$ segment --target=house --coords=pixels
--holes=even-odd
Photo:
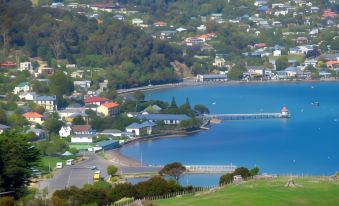
[[[204,34],[197,37],[197,38],[202,40],[203,42],[207,42],[205,41],[210,40],[210,37],[206,34]]]
[[[105,98],[98,96],[93,96],[85,98],[85,100],[84,100],[86,105],[90,105],[92,104],[100,106],[101,105],[108,102],[109,100],[106,98]]]
[[[225,74],[210,74],[200,75],[201,74],[197,75],[196,80],[196,81],[201,82],[206,82],[211,81],[216,82],[227,81],[227,75]]]
[[[71,132],[74,134],[94,134],[92,135],[96,134],[96,131],[93,129],[92,129],[91,125],[75,125],[71,127]]]
[[[112,129],[108,129],[104,130],[101,132],[96,133],[102,135],[117,137],[121,137],[122,136],[122,132],[120,130]]]
[[[125,20],[125,17],[123,15],[117,14],[118,15],[114,15],[113,18],[121,21]]]
[[[59,136],[62,137],[67,137],[71,135],[72,130],[70,126],[62,126],[60,130],[59,131]]]
[[[109,150],[118,148],[120,146],[119,141],[115,140],[105,140],[107,141],[103,141],[97,142],[94,148],[94,151],[105,150]]]
[[[266,68],[262,66],[247,66],[247,68],[246,68],[248,73],[249,73],[250,76],[265,76],[265,74]]]
[[[72,71],[71,76],[73,78],[83,78],[84,72],[83,70],[78,70],[73,72]]]
[[[71,138],[71,143],[92,143],[93,141],[94,136],[95,138],[95,134],[74,134],[76,135],[72,135]]]
[[[221,68],[225,67],[226,62],[224,58],[217,56],[216,56],[213,63],[211,64],[216,67]]]
[[[327,9],[328,10],[324,10],[322,16],[322,18],[335,18],[336,16],[336,12],[332,12],[331,10]]]
[[[310,66],[309,65],[315,68],[316,68],[317,62],[317,60],[315,59],[307,59],[304,61],[304,65],[306,66]]]
[[[337,70],[339,69],[339,60],[335,60],[337,61],[328,61],[327,60],[326,65],[328,69]]]
[[[101,105],[97,108],[97,112],[105,116],[110,116],[115,115],[119,113],[119,104],[115,102],[108,102],[106,103],[105,103]]]
[[[32,63],[30,62],[21,62],[20,64],[19,71],[30,71],[28,72],[32,73],[33,69]]]
[[[298,44],[304,44],[308,42],[308,38],[306,37],[297,37],[296,42]]]
[[[156,124],[151,121],[146,121],[142,123],[133,123],[126,127],[126,131],[129,132],[133,133],[137,136],[139,136],[143,134],[151,135],[152,133],[153,128]]]
[[[1,134],[10,129],[10,127],[2,124],[0,124],[0,134]]]
[[[0,67],[2,67],[11,68],[16,67],[16,63],[11,61],[7,61],[0,63]]]
[[[80,92],[83,91],[87,91],[91,86],[91,81],[85,80],[83,81],[75,81],[73,82],[74,86],[74,88],[75,90]]]
[[[185,39],[185,42],[187,46],[192,46],[201,45],[203,42],[203,40],[199,38],[191,37],[189,37]]]
[[[133,20],[132,18],[132,24],[136,25],[137,26],[141,26],[139,25],[143,24],[144,21],[142,19],[138,18],[134,18]]]
[[[290,48],[289,50],[289,54],[304,54],[302,50],[297,47],[293,47],[295,48]]]
[[[57,111],[57,101],[56,96],[39,96],[37,97],[36,97],[34,101],[35,103],[40,105],[44,107],[46,110],[51,111]]]
[[[165,124],[179,124],[181,121],[188,120],[191,118],[184,114],[147,114],[145,115],[138,115],[137,117],[138,119],[152,121],[152,122],[161,121]]]
[[[281,56],[281,50],[277,50],[279,49],[273,51],[273,56]]]
[[[31,88],[30,87],[28,83],[29,82],[22,82],[14,88],[13,93],[15,94],[19,94],[21,92],[26,92],[30,91]]]
[[[63,110],[59,110],[58,113],[61,119],[64,120],[68,118],[73,116],[74,115],[82,115],[80,116],[86,115],[85,111],[86,109],[85,107],[73,108],[68,107]]]
[[[28,92],[24,93],[20,93],[19,96],[20,99],[23,99],[27,101],[33,101],[37,96],[38,95],[34,92]]]
[[[49,67],[41,66],[43,67],[39,67],[38,72],[38,74],[45,75],[50,75],[54,74],[54,69]]]
[[[202,31],[206,31],[207,27],[205,25],[201,25],[197,27],[197,30]]]
[[[180,27],[175,30],[178,32],[184,32],[188,30],[182,27]]]
[[[162,21],[156,21],[153,25],[156,27],[163,27],[167,26],[167,23]]]
[[[43,124],[44,122],[43,117],[44,116],[36,112],[27,112],[22,115],[22,116],[28,120],[28,121],[32,123]]]
[[[81,116],[84,121],[84,122],[88,123],[89,121],[89,116],[85,113],[74,113],[64,118],[65,121],[71,123],[72,123],[75,118],[79,116]]]

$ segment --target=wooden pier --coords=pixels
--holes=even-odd
[[[186,168],[186,172],[191,173],[226,173],[230,173],[234,172],[237,167],[236,166],[231,164],[232,165],[185,165]]]

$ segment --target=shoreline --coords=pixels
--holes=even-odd
[[[123,167],[159,167],[159,165],[141,165],[140,161],[130,157],[123,155],[120,150],[121,148],[130,144],[132,144],[145,141],[161,139],[168,138],[173,138],[184,137],[200,132],[205,131],[207,130],[201,129],[196,129],[198,130],[189,131],[176,134],[160,134],[133,139],[127,142],[122,144],[119,148],[107,151],[105,151],[104,156],[105,158],[118,166]]]
[[[286,84],[297,83],[310,83],[315,82],[313,83],[330,82],[339,82],[339,79],[323,79],[321,80],[278,80],[252,81],[232,80],[228,81],[204,82],[197,82],[193,80],[189,80],[176,83],[161,84],[157,85],[144,86],[127,89],[118,89],[117,91],[118,95],[120,95],[129,94],[137,91],[141,91],[145,92],[158,90],[185,87],[191,87],[198,86],[196,87],[205,86],[222,86],[227,85],[244,84],[267,84],[282,83]]]

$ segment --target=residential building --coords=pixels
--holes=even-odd
[[[26,92],[30,91],[31,88],[30,87],[28,83],[29,82],[22,82],[14,88],[13,93],[15,94],[19,94],[21,92]]]
[[[41,66],[43,67],[39,67],[38,72],[38,74],[46,75],[50,75],[54,74],[54,69],[49,67],[47,67]]]
[[[1,134],[10,129],[10,127],[6,125],[0,124],[0,134]]]
[[[169,125],[173,124],[171,125],[179,124],[181,121],[188,120],[191,118],[184,114],[144,114],[146,115],[141,115],[137,116],[138,119],[151,121],[154,122],[161,121],[165,124]]]
[[[110,116],[115,115],[119,113],[119,104],[115,102],[108,102],[106,103],[105,103],[101,105],[97,108],[97,112],[105,116]]]
[[[163,109],[157,105],[149,105],[148,107],[144,109],[144,112],[151,113],[161,113],[159,112]]]
[[[33,101],[38,95],[34,92],[27,92],[25,93],[20,93],[19,96],[20,99],[23,99],[27,101]]]
[[[32,123],[43,124],[44,122],[43,117],[44,116],[36,112],[26,112],[28,113],[24,113],[22,116],[28,120],[28,121]]]
[[[34,140],[40,140],[45,138],[47,133],[45,130],[41,129],[32,128],[28,130],[27,133],[34,133],[35,137],[35,138],[32,139]]]
[[[153,24],[155,27],[163,27],[167,26],[167,23],[162,21],[158,21]]]
[[[105,141],[101,141],[96,143],[94,150],[94,151],[105,150],[109,150],[114,149],[120,147],[119,141],[115,140],[107,140]]]
[[[274,50],[273,52],[273,56],[281,56],[281,50]]]
[[[62,137],[67,137],[71,135],[72,130],[70,126],[62,126],[60,130],[59,131],[59,136]]]
[[[32,73],[33,69],[32,63],[30,62],[21,62],[20,65],[19,71],[30,71],[28,72]]]
[[[216,67],[221,68],[225,67],[226,62],[225,59],[218,56],[216,56],[213,63],[211,64]]]
[[[74,134],[76,135],[72,135],[71,138],[71,143],[92,143],[93,141],[94,136],[95,138],[95,134]]]
[[[227,75],[223,74],[206,74],[204,75],[197,75],[196,80],[199,82],[206,82],[211,81],[215,82],[222,81],[227,81]]]
[[[87,91],[91,86],[91,81],[85,80],[83,81],[75,81],[73,82],[74,86],[74,88],[75,90],[80,92]]]
[[[144,21],[142,19],[138,18],[134,18],[133,20],[132,18],[132,24],[136,25],[137,26],[141,26],[139,25],[143,24]]]
[[[327,61],[326,64],[328,69],[335,70],[339,70],[339,60],[335,60],[337,61]]]
[[[141,136],[143,134],[151,135],[152,133],[153,128],[156,124],[154,122],[150,121],[146,121],[142,123],[133,123],[126,127],[126,131],[129,132],[133,133],[137,136]]]
[[[120,137],[122,136],[122,132],[120,130],[112,129],[108,129],[104,130],[102,132],[98,132],[97,134],[109,136],[116,137]]]
[[[70,131],[74,134],[94,134],[92,135],[96,134],[96,131],[93,129],[92,129],[91,125],[75,125],[71,127],[72,131]]]
[[[100,106],[101,105],[110,101],[106,98],[105,98],[98,96],[93,96],[85,98],[85,100],[84,100],[86,105],[90,105],[92,104]]]
[[[247,66],[247,73],[251,76],[265,76],[265,74],[266,68],[262,66]]]
[[[57,101],[56,96],[39,96],[37,97],[36,97],[34,101],[35,103],[40,105],[44,107],[46,110],[51,111],[57,111]]]

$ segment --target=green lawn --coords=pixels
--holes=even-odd
[[[261,205],[259,206],[267,205],[271,206],[277,205],[281,206],[288,205],[310,205],[314,206],[321,205],[330,206],[339,205],[339,181],[332,181],[318,180],[313,178],[301,179],[294,179],[297,187],[293,188],[284,187],[288,179],[286,178],[279,178],[272,180],[258,180],[249,182],[245,182],[237,185],[229,185],[215,192],[206,192],[206,194],[190,195],[157,201],[153,204],[157,206],[214,206],[235,205],[239,206],[246,205]]]
[[[65,166],[66,160],[64,160],[58,157],[54,157],[44,156],[41,158],[40,165],[39,170],[40,170],[45,173],[49,173],[48,172],[50,166],[50,170],[53,171],[55,169],[57,161],[58,162],[62,162]]]

